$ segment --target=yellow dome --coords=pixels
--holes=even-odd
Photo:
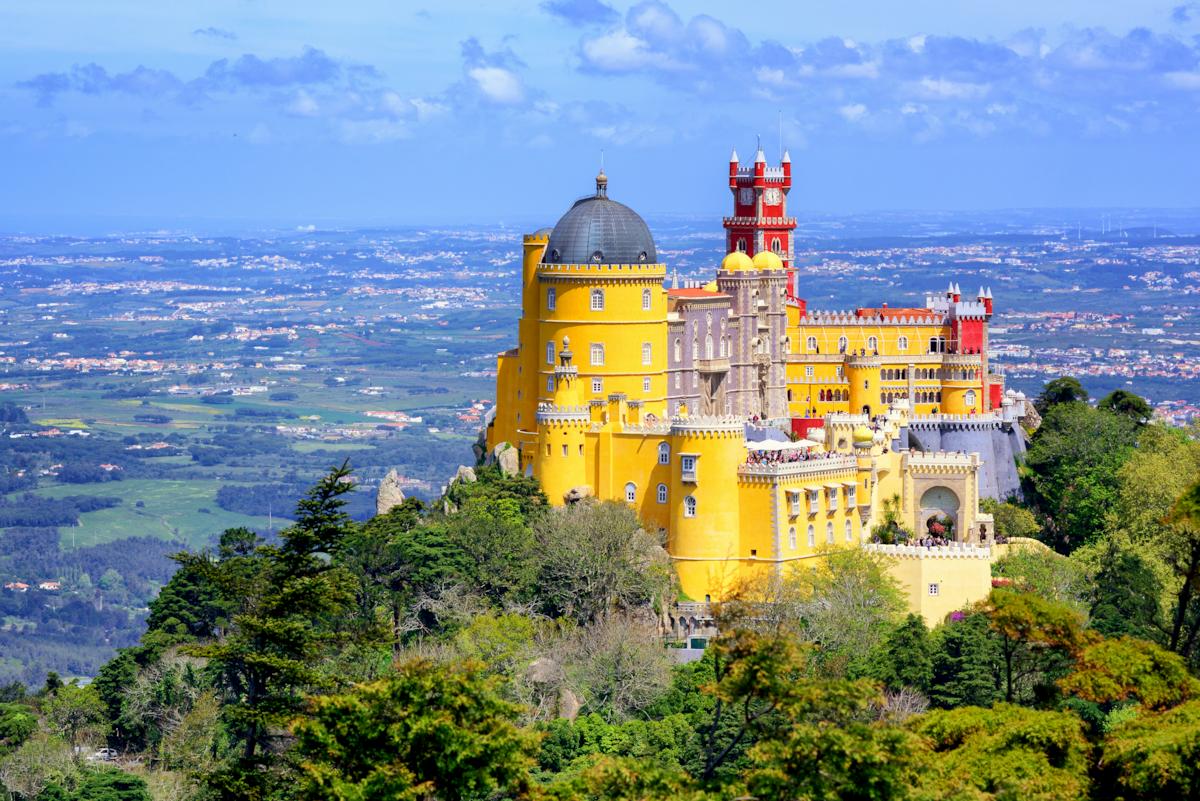
[[[752,270],[755,266],[751,258],[741,251],[733,251],[723,258],[721,265],[721,269],[728,272],[747,271]]]
[[[718,291],[718,287],[717,282],[714,280],[703,285],[702,287],[705,291],[716,292]]]
[[[754,268],[761,270],[778,270],[783,269],[782,261],[776,254],[768,250],[764,250],[755,255],[752,262]]]
[[[869,444],[873,441],[874,433],[871,429],[866,426],[859,426],[852,432],[853,440],[856,445],[861,444]]]

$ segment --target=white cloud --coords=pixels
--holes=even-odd
[[[647,67],[666,69],[678,69],[679,65],[675,63],[665,54],[654,52],[647,42],[623,30],[617,30],[599,37],[585,41],[582,50],[584,57],[591,66],[604,71],[617,72],[633,71]]]
[[[342,121],[339,128],[340,138],[345,142],[353,144],[380,144],[408,138],[412,134],[409,126],[402,121],[383,119],[369,119],[367,120],[346,120]]]
[[[300,90],[296,94],[292,101],[288,105],[286,109],[288,113],[296,116],[313,117],[319,113],[320,109],[319,105],[315,99],[304,90]]]
[[[860,120],[867,115],[868,109],[864,104],[858,103],[844,105],[838,108],[838,113],[845,119],[851,122],[855,122]]]
[[[988,85],[975,83],[955,81],[925,77],[919,81],[919,92],[925,96],[938,99],[977,99],[987,94],[990,88]]]
[[[1189,90],[1200,90],[1200,71],[1194,71],[1190,72],[1182,71],[1176,71],[1165,73],[1164,79],[1168,85],[1174,88]]]
[[[524,90],[520,80],[513,72],[502,67],[494,66],[479,66],[467,70],[468,76],[475,82],[482,93],[492,101],[503,104],[513,104],[521,102],[524,98]]]

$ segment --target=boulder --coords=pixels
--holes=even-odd
[[[573,488],[565,493],[563,497],[565,503],[570,504],[575,503],[587,498],[593,497],[593,488],[589,485],[582,485]]]
[[[453,478],[451,483],[459,482],[468,483],[474,483],[477,479],[475,472],[473,468],[465,465],[460,465],[457,470]]]
[[[559,692],[558,699],[558,717],[570,721],[574,721],[582,708],[582,704],[574,692],[565,687],[561,687]]]
[[[507,443],[502,443],[497,445],[492,454],[503,475],[510,476],[516,476],[520,474],[520,463],[518,450]]]
[[[377,491],[376,504],[376,514],[382,515],[403,503],[405,499],[401,486],[400,477],[395,469],[391,469],[380,483]]]

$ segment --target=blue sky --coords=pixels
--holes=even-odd
[[[759,0],[755,3],[574,0],[459,2],[216,0],[194,2],[19,0],[0,5],[0,228],[106,226],[373,224],[551,221],[591,184],[603,148],[612,195],[647,213],[721,214],[730,202],[722,182],[731,145],[749,159],[758,134],[772,160],[778,156],[780,121],[798,178],[792,208],[820,211],[1037,207],[1200,207],[1200,1],[971,0]]]

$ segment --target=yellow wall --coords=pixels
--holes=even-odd
[[[894,555],[887,559],[889,573],[898,581],[906,595],[909,610],[921,614],[930,627],[941,622],[951,613],[985,598],[991,589],[991,560],[980,556],[961,557],[941,556],[916,556]],[[937,584],[937,595],[930,595],[930,584]]]

